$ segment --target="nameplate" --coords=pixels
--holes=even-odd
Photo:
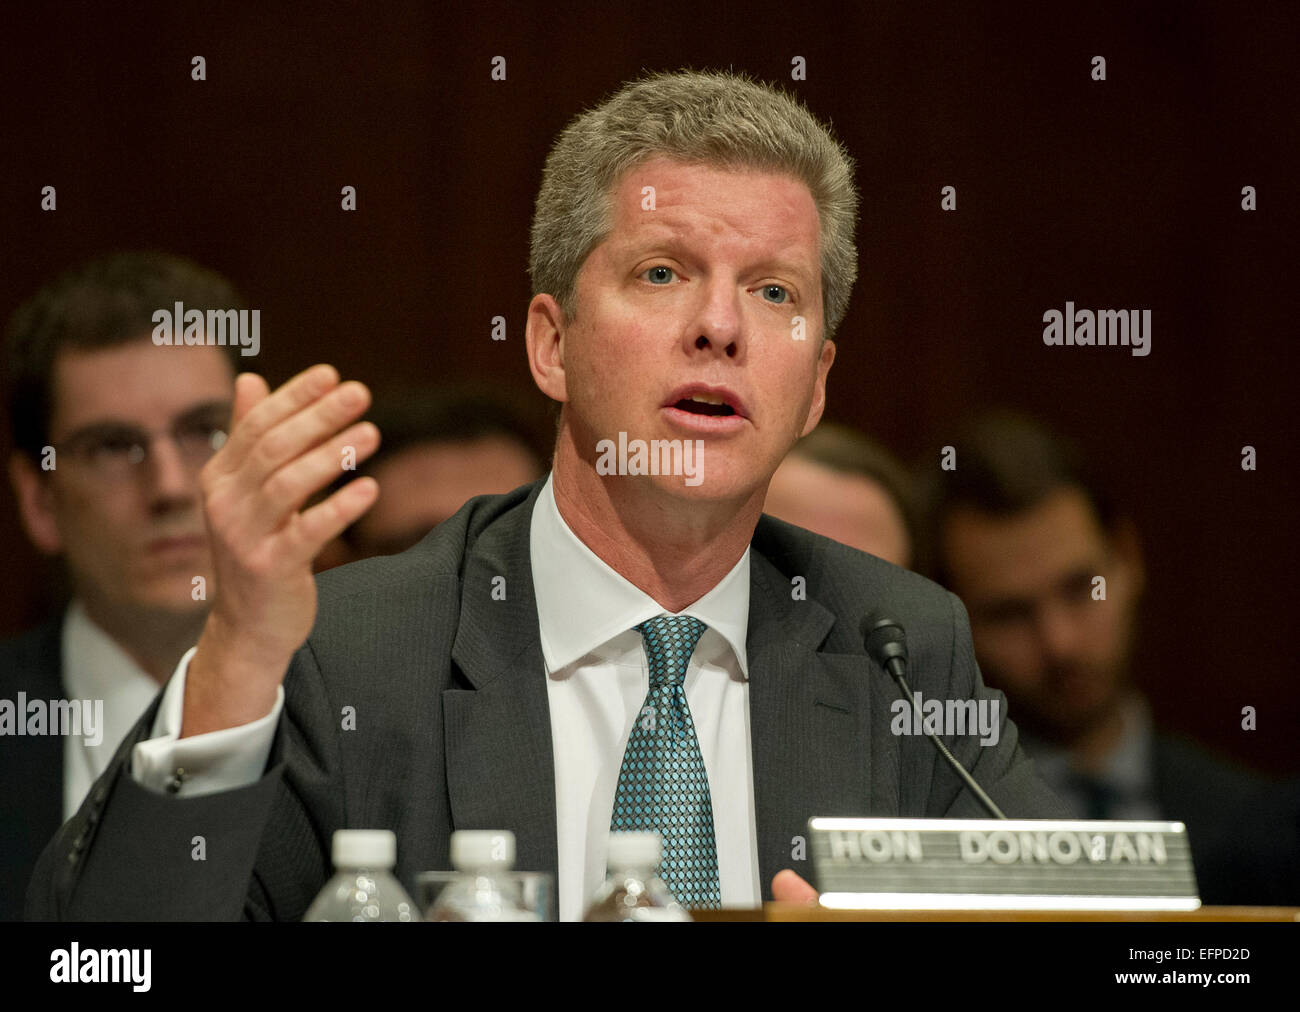
[[[1181,822],[857,818],[814,818],[809,821],[809,852],[822,907],[849,909],[936,909],[1193,910],[1200,906],[1185,826]]]

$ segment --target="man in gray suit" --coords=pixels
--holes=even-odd
[[[648,824],[664,833],[668,884],[704,906],[808,898],[799,845],[810,815],[979,816],[981,810],[924,739],[890,734],[891,682],[865,656],[857,624],[865,612],[886,605],[910,633],[912,687],[927,697],[1003,701],[981,683],[961,602],[917,575],[760,514],[767,484],[790,445],[817,425],[856,266],[853,167],[837,141],[793,99],[735,75],[683,73],[640,79],[568,126],[549,155],[533,224],[527,354],[537,386],[562,407],[551,476],[506,495],[475,498],[410,551],[311,576],[313,554],[376,500],[375,481],[361,477],[307,510],[302,505],[336,474],[342,454],[366,458],[378,444],[365,389],[318,365],[271,394],[258,376],[239,377],[231,438],[201,475],[220,591],[199,641],[80,810],[43,855],[28,896],[30,916],[73,918],[299,919],[328,876],[330,834],[338,828],[392,828],[399,839],[398,877],[446,866],[452,830],[501,827],[517,834],[517,866],[557,874],[561,918],[577,918],[603,872],[610,827]],[[1062,811],[1022,754],[1003,709],[993,741],[948,734],[948,744],[1011,817],[1051,817]],[[687,814],[680,827],[662,816],[673,805]]]

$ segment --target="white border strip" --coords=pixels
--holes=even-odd
[[[1054,910],[1131,911],[1191,911],[1201,908],[1200,899],[1193,897],[1144,897],[978,894],[887,893],[823,893],[820,898],[820,905],[828,909],[847,910],[899,909],[904,910]]]

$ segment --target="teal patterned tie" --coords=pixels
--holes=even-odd
[[[683,684],[691,655],[707,626],[692,616],[660,616],[635,627],[641,633],[649,665],[649,692],[634,724],[621,767],[611,821],[611,831],[658,831],[662,840],[662,857],[659,874],[673,895],[685,907],[719,908],[720,895],[713,816],[708,782]]]

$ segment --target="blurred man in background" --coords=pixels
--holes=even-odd
[[[1136,527],[1116,506],[1074,447],[1031,420],[1008,412],[982,417],[956,443],[956,468],[933,475],[928,496],[929,574],[961,597],[969,612],[977,660],[989,684],[1005,691],[1022,729],[1022,743],[1043,777],[1082,819],[1174,819],[1187,824],[1202,900],[1208,903],[1299,903],[1300,812],[1295,785],[1278,786],[1213,757],[1197,746],[1155,730],[1147,700],[1134,686],[1130,664],[1145,573]]]
[[[884,447],[848,427],[822,421],[814,431],[796,443],[774,474],[767,493],[763,512],[907,568],[911,565],[915,537],[913,497],[910,480],[903,466]]]
[[[12,703],[14,723],[0,740],[0,919],[19,919],[28,877],[41,850],[106,767],[122,737],[143,713],[202,628],[213,590],[210,554],[196,476],[225,438],[239,354],[238,345],[159,346],[153,342],[154,312],[182,303],[187,310],[241,309],[240,299],[228,281],[185,260],[162,254],[120,253],[80,266],[46,286],[14,314],[7,330],[6,398],[14,446],[8,468],[23,528],[39,552],[62,559],[72,599],[60,616],[38,629],[0,644],[0,700]],[[72,734],[52,720],[54,700],[92,701],[79,709],[89,725]]]
[[[376,478],[383,492],[373,507],[318,556],[315,567],[318,572],[346,562],[405,551],[476,495],[506,493],[541,476],[545,470],[547,433],[539,422],[501,396],[487,391],[453,387],[441,389],[397,390],[378,395],[368,416],[384,436],[380,449],[353,471],[346,471],[329,491],[362,474]]]

